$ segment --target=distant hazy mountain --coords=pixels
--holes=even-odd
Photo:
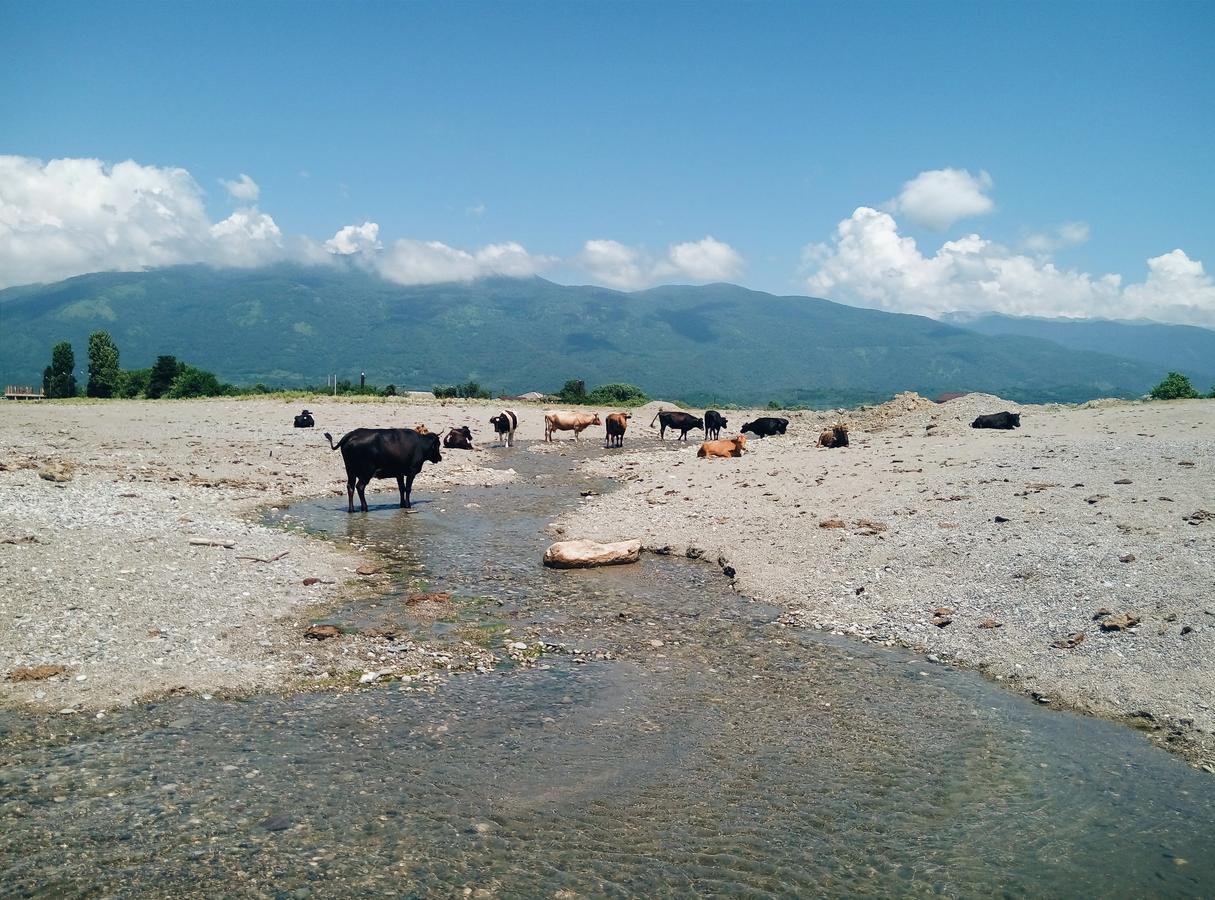
[[[996,314],[975,315],[951,314],[945,320],[987,335],[1018,335],[1045,339],[1072,349],[1108,353],[1156,365],[1161,379],[1169,371],[1179,371],[1189,376],[1198,388],[1205,389],[1215,385],[1215,330],[1199,327],[1148,322],[1134,322],[1056,318],[1013,317]]]
[[[106,328],[119,344],[124,369],[149,365],[158,354],[173,354],[235,383],[292,386],[323,383],[328,372],[356,379],[363,370],[371,383],[418,389],[474,378],[502,393],[557,389],[568,378],[582,378],[590,385],[618,381],[634,382],[651,394],[693,402],[792,403],[825,406],[880,400],[908,388],[932,396],[951,390],[981,390],[1024,401],[1139,395],[1160,379],[1161,367],[1098,353],[1073,351],[1034,337],[991,337],[922,317],[867,310],[804,297],[778,297],[727,284],[659,288],[635,293],[556,284],[540,279],[498,279],[411,287],[396,285],[352,267],[272,267],[253,271],[187,266],[132,273],[98,273],[61,282],[0,290],[0,379],[36,383],[57,340],[72,341],[80,370],[85,368],[88,332]]]

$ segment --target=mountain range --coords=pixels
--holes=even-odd
[[[647,393],[697,404],[798,404],[823,407],[878,401],[905,389],[933,397],[947,391],[985,391],[1020,401],[1078,401],[1099,396],[1139,396],[1169,370],[1193,363],[1201,379],[1214,357],[1203,349],[1215,332],[1158,325],[1149,341],[1119,335],[1139,325],[1120,325],[1108,333],[988,318],[960,324],[849,306],[803,296],[776,296],[728,284],[660,287],[629,293],[591,286],[562,286],[537,277],[411,286],[393,284],[354,266],[278,266],[258,269],[220,269],[198,266],[90,274],[51,284],[0,290],[0,378],[13,383],[37,383],[55,342],[71,340],[81,372],[86,368],[87,334],[96,329],[108,330],[120,348],[123,368],[147,367],[159,354],[172,354],[234,383],[292,387],[323,384],[329,372],[355,381],[365,371],[369,383],[426,390],[435,384],[475,380],[501,394],[556,390],[568,379],[639,384]]]

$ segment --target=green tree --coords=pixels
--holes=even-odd
[[[137,398],[141,396],[147,396],[151,369],[142,369],[122,371],[117,396],[127,399]]]
[[[638,406],[647,402],[648,398],[640,388],[628,383],[612,383],[597,387],[586,396],[585,402],[593,405],[612,406]]]
[[[119,366],[119,350],[108,332],[96,331],[90,334],[88,349],[89,363],[88,367],[89,377],[86,392],[89,397],[112,397],[117,395],[120,389],[121,373]]]
[[[395,384],[391,384],[386,385],[382,392],[383,396],[387,397],[392,396],[396,396],[397,390]]]
[[[53,348],[51,364],[43,371],[43,392],[49,398],[62,398],[76,396],[76,380],[74,374],[75,361],[72,346],[68,341],[58,342]]]
[[[175,356],[169,355],[160,355],[151,368],[147,387],[146,396],[151,399],[159,398],[168,393],[174,381],[184,368],[184,364],[178,362]]]
[[[1166,378],[1150,391],[1150,396],[1157,400],[1190,399],[1199,398],[1199,394],[1187,376],[1177,372],[1169,372]]]
[[[566,382],[557,396],[565,403],[580,404],[587,402],[587,394],[584,380],[572,379]]]
[[[175,378],[166,396],[170,398],[183,398],[213,396],[224,395],[228,390],[227,386],[220,384],[214,374],[188,365],[183,365],[182,370]]]

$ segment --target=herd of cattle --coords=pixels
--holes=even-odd
[[[364,490],[372,478],[396,478],[402,507],[409,508],[413,481],[427,460],[436,464],[442,460],[440,448],[474,450],[471,430],[468,426],[452,427],[440,436],[420,423],[411,428],[380,429],[360,428],[348,433],[335,443],[329,432],[323,433],[333,451],[341,450],[347,474],[348,511],[354,512],[353,496],[357,489],[362,512],[368,510]],[[707,410],[702,417],[678,410],[660,410],[649,425],[658,425],[660,441],[668,429],[679,432],[679,440],[686,442],[689,430],[700,429],[706,438],[696,454],[700,458],[741,457],[745,450],[748,433],[762,438],[785,434],[790,420],[779,417],[760,417],[744,424],[736,437],[722,440],[720,434],[729,421],[716,410]],[[573,431],[575,440],[588,427],[605,425],[606,448],[621,447],[631,414],[620,412],[606,415],[606,425],[596,413],[572,412],[551,412],[544,415],[546,443],[553,441],[556,431]],[[513,446],[519,417],[513,410],[505,409],[489,419],[497,437],[508,447]],[[980,416],[971,423],[972,428],[1012,429],[1020,427],[1020,414],[1005,412]],[[820,434],[817,445],[824,448],[848,447],[848,426],[838,421]],[[315,422],[307,409],[294,419],[294,427],[313,427]]]

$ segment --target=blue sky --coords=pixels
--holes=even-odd
[[[717,274],[765,291],[820,294],[866,305],[936,313],[948,307],[1067,314],[1144,314],[1215,323],[1215,172],[1215,4],[1205,3],[672,3],[278,3],[32,4],[0,1],[0,153],[27,160],[0,183],[0,199],[20,211],[22,233],[7,237],[28,258],[44,240],[48,208],[72,229],[50,236],[69,247],[47,264],[47,278],[73,268],[155,264],[219,251],[129,247],[108,260],[100,251],[74,254],[107,212],[56,212],[64,179],[28,184],[51,159],[97,159],[105,168],[123,162],[189,172],[210,225],[249,209],[239,226],[271,217],[280,249],[305,237],[321,248],[343,226],[376,223],[358,249],[396,280],[422,280],[449,270],[415,258],[432,241],[473,259],[461,272],[480,273],[502,254],[477,255],[486,246],[521,245],[519,268],[566,282],[596,281],[628,288]],[[43,271],[0,250],[0,281],[32,280]],[[258,188],[233,197],[220,183],[244,173]],[[919,205],[903,193],[905,184],[934,171],[921,185]],[[215,259],[248,264],[264,256],[241,250]]]

